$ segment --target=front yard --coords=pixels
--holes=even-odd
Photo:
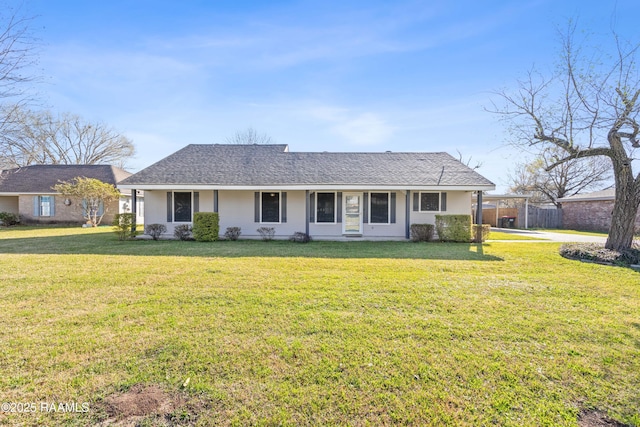
[[[129,425],[132,421],[142,425],[428,425],[575,426],[584,414],[600,413],[629,425],[640,425],[640,274],[628,269],[575,262],[559,257],[557,243],[495,242],[483,245],[391,242],[314,242],[307,244],[249,241],[205,243],[170,241],[119,242],[108,228],[20,228],[0,230],[0,402],[0,423],[8,425]],[[154,389],[163,401],[145,411],[124,411],[116,404],[121,396]],[[77,403],[76,411],[48,411],[50,403]],[[37,410],[17,414],[19,403],[34,403]]]

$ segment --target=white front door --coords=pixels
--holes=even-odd
[[[343,217],[343,234],[352,235],[362,235],[362,217],[362,205],[363,193],[344,193],[344,199],[343,204],[344,208]]]

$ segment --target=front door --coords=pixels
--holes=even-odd
[[[343,230],[343,234],[350,235],[362,235],[362,205],[363,193],[344,193],[344,204],[343,202],[344,209]]]

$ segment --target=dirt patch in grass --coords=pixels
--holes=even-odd
[[[145,421],[150,422],[154,425],[165,426],[184,426],[193,425],[197,419],[198,415],[207,406],[206,402],[190,400],[186,394],[168,392],[156,385],[146,385],[137,384],[125,392],[117,393],[107,396],[102,403],[103,408],[108,416],[99,426],[133,427],[139,425]]]
[[[628,425],[621,423],[606,416],[603,412],[596,410],[583,410],[578,417],[578,427],[628,427]]]

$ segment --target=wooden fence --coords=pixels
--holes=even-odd
[[[529,205],[528,210],[528,228],[562,228],[562,210],[554,208],[541,208]],[[522,226],[524,226],[524,207],[519,209],[518,210],[518,223]]]

